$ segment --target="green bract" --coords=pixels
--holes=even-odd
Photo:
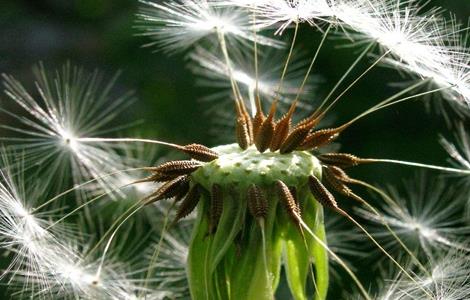
[[[315,294],[316,299],[325,299],[328,285],[328,258],[325,249],[309,237],[304,237],[301,229],[290,217],[275,188],[275,182],[281,179],[291,190],[298,203],[304,221],[319,238],[325,241],[322,206],[310,194],[307,184],[308,177],[312,175],[321,178],[321,165],[315,156],[305,151],[296,151],[286,154],[275,152],[260,153],[253,146],[243,151],[237,144],[232,144],[213,148],[220,156],[216,159],[207,163],[191,174],[192,185],[199,184],[204,188],[198,206],[198,217],[195,225],[188,258],[188,272],[192,298],[196,300],[205,299],[273,299],[275,291],[280,279],[281,266],[284,266],[289,287],[294,299],[307,299],[308,291]],[[266,198],[268,206],[266,216],[261,220],[257,220],[249,213],[247,191],[252,184],[260,187]],[[211,205],[213,201],[210,191],[214,185],[220,186],[222,193],[223,208],[217,224],[213,224]],[[309,268],[312,262],[314,266],[316,288],[309,277]],[[215,231],[211,232],[210,227],[216,225]]]

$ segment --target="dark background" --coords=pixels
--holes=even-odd
[[[135,90],[138,101],[125,111],[122,122],[128,122],[138,119],[144,121],[133,130],[142,136],[180,143],[198,142],[211,146],[216,145],[217,139],[210,133],[211,119],[207,112],[213,104],[197,101],[208,92],[195,84],[196,78],[185,66],[184,54],[178,54],[169,57],[160,52],[152,53],[154,49],[140,47],[149,40],[137,35],[138,31],[134,28],[138,2],[129,0],[52,0],[18,1],[2,1],[0,8],[0,72],[14,75],[28,86],[32,85],[31,67],[40,61],[50,68],[60,67],[67,60],[91,70],[96,68],[102,70],[110,76],[119,70],[123,71],[117,86],[118,91]],[[366,118],[349,129],[340,139],[342,147],[345,151],[365,157],[392,158],[443,165],[448,157],[438,142],[438,134],[452,137],[452,130],[439,115],[427,113],[421,100],[395,106]],[[376,68],[351,91],[335,108],[337,120],[343,123],[393,92],[395,88],[391,87],[390,83],[403,81],[403,77],[398,72],[385,68]],[[322,51],[317,70],[325,83],[319,87],[319,92],[325,94],[347,68],[357,54],[356,50],[349,48],[338,49],[338,40],[330,40]],[[397,184],[414,173],[414,169],[397,166],[370,165],[361,167],[351,173],[355,176],[378,185]],[[457,20],[465,23],[470,13],[470,0],[444,1],[431,1],[431,5],[441,6],[456,14]],[[300,32],[298,48],[314,49],[321,36],[305,26]],[[0,98],[0,105],[9,106],[8,100],[3,94]],[[0,120],[4,124],[11,120]]]

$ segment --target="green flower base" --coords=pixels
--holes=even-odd
[[[291,218],[279,199],[274,187],[276,180],[281,180],[291,188],[295,188],[303,220],[318,237],[326,243],[322,207],[311,195],[306,185],[308,176],[313,175],[320,179],[321,173],[321,164],[310,152],[298,151],[287,154],[272,152],[260,153],[252,147],[244,151],[234,144],[213,148],[220,154],[219,158],[205,165],[192,174],[192,181],[199,184],[209,191],[214,184],[218,184],[223,190],[223,210],[214,233],[209,234],[210,196],[208,192],[203,193],[197,209],[198,215],[190,246],[188,260],[188,275],[192,299],[196,300],[229,299],[261,300],[273,298],[280,279],[282,265],[285,269],[288,284],[293,298],[297,300],[307,299],[307,285],[312,286],[317,300],[325,299],[328,287],[328,256],[325,249],[310,237],[304,235],[299,227]],[[262,222],[263,226],[247,212],[247,189],[253,183],[262,189],[268,201],[268,213]],[[310,278],[310,265],[314,271],[314,278]]]

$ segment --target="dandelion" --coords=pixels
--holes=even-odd
[[[232,1],[239,5],[244,5],[255,10],[259,18],[257,25],[263,27],[268,27],[277,26],[276,34],[281,34],[292,24],[307,23],[311,25],[316,25],[316,23],[324,20],[333,14],[331,4],[324,0],[277,0],[273,1],[256,1],[252,2],[244,1]]]
[[[390,53],[394,57],[388,56],[384,61],[398,67],[430,80],[440,86],[447,87],[442,91],[452,100],[469,101],[468,60],[467,39],[461,36],[462,29],[452,20],[447,22],[442,16],[442,12],[435,8],[423,13],[423,6],[417,1],[377,0],[355,0],[327,1],[323,0],[285,1],[263,1],[252,3],[236,0],[225,1],[221,0],[221,4],[238,6],[251,8],[257,16],[261,27],[268,27],[277,26],[279,32],[283,32],[290,24],[304,22],[317,27],[319,23],[326,22],[342,27],[346,36],[360,43],[368,41],[377,42],[384,50],[386,55]],[[354,30],[354,34],[347,33],[349,29]]]
[[[91,179],[96,179],[102,189],[110,193],[116,190],[116,186],[102,178],[101,175],[118,171],[126,168],[115,147],[100,142],[84,143],[81,139],[103,134],[110,131],[107,127],[117,115],[121,111],[131,102],[130,94],[126,94],[110,102],[111,90],[116,77],[104,85],[102,77],[98,72],[88,73],[82,69],[66,63],[61,70],[49,75],[42,64],[33,70],[36,77],[36,95],[27,91],[20,82],[8,75],[3,75],[6,95],[24,110],[25,115],[16,114],[2,109],[4,113],[19,121],[23,127],[16,127],[2,124],[1,127],[10,132],[10,136],[1,137],[2,140],[11,143],[10,149],[23,151],[24,164],[28,167],[37,167],[53,179],[56,187],[60,187],[67,183],[70,174],[73,179],[73,184],[77,185]],[[119,125],[115,130],[124,127]]]
[[[466,201],[465,194],[446,184],[444,180],[427,178],[423,173],[415,179],[406,183],[403,194],[396,188],[390,188],[389,194],[396,204],[383,205],[383,217],[397,235],[416,253],[424,252],[429,255],[440,249],[444,251],[468,249],[466,241],[470,233],[470,229],[465,223],[465,219],[462,213]],[[368,211],[362,209],[358,211],[362,217],[368,221],[378,223],[379,227],[374,228],[375,234],[383,241],[383,245],[395,253],[401,250],[390,232],[380,228],[382,221],[379,217]]]
[[[216,5],[214,1],[210,0],[197,1],[191,0],[158,3],[141,0],[142,5],[138,16],[143,24],[137,27],[145,33],[141,34],[150,37],[155,41],[146,45],[148,46],[158,45],[169,52],[185,50],[200,40],[206,37],[213,37],[217,40],[217,34],[221,33],[234,43],[240,43],[245,46],[249,42],[254,40],[253,28],[250,24],[250,17],[236,7],[221,7]],[[273,39],[257,35],[256,39],[258,43],[266,45],[279,47],[282,44]]]
[[[51,291],[67,298],[114,299],[180,298],[205,299],[274,299],[281,281],[285,279],[292,299],[326,299],[334,284],[330,280],[330,260],[349,277],[344,280],[357,288],[363,299],[373,299],[363,280],[340,256],[357,254],[356,249],[345,247],[344,231],[336,235],[325,219],[334,213],[367,238],[399,274],[387,296],[430,298],[442,296],[441,288],[435,289],[441,273],[428,270],[420,259],[451,250],[468,251],[464,241],[469,231],[459,215],[461,202],[440,177],[431,183],[435,189],[431,195],[424,184],[413,188],[413,202],[402,203],[398,195],[389,196],[379,189],[350,175],[356,166],[372,164],[399,164],[403,166],[424,168],[464,177],[470,174],[468,169],[458,165],[454,168],[399,160],[357,156],[347,152],[337,152],[332,146],[348,128],[373,113],[403,102],[441,91],[455,90],[464,96],[464,86],[451,81],[446,73],[436,89],[422,92],[416,91],[436,78],[432,73],[449,64],[449,48],[461,53],[456,31],[434,11],[423,13],[413,2],[369,1],[203,1],[186,0],[160,3],[142,2],[138,27],[152,40],[149,45],[158,45],[170,52],[184,50],[193,62],[192,72],[207,76],[212,83],[220,79],[230,87],[234,108],[235,142],[210,148],[201,144],[180,145],[158,140],[131,137],[111,138],[101,136],[105,131],[92,131],[108,124],[101,119],[93,125],[93,114],[87,115],[88,130],[84,132],[69,126],[69,120],[76,120],[67,108],[76,105],[75,101],[68,103],[61,90],[78,90],[77,94],[90,96],[85,103],[95,103],[92,97],[108,98],[85,87],[95,84],[95,79],[59,84],[68,80],[55,79],[53,88],[39,80],[38,90],[45,103],[41,106],[13,79],[6,77],[7,94],[35,118],[29,119],[17,118],[32,129],[18,131],[46,142],[59,140],[70,148],[73,156],[83,157],[83,147],[101,150],[92,154],[101,160],[92,164],[77,159],[80,170],[90,170],[79,188],[86,190],[98,183],[105,193],[89,199],[84,197],[80,206],[62,212],[60,219],[52,218],[42,227],[49,237],[38,238],[47,242],[39,247],[29,244],[26,249],[37,250],[33,271],[17,271],[32,287],[23,289],[29,296]],[[381,101],[347,121],[327,127],[322,126],[336,104],[380,62],[411,70],[423,78]],[[326,38],[337,25],[348,35],[366,46],[320,104],[311,100],[313,108],[306,117],[297,115],[302,93],[308,92],[308,81]],[[296,69],[294,50],[302,22],[325,32],[306,71],[297,85],[291,87],[288,74]],[[279,34],[287,32],[292,23],[294,31],[287,57],[278,69],[279,80],[268,81],[262,77],[264,46],[276,46],[281,44],[265,36],[263,31],[273,29]],[[183,157],[140,162],[127,160],[133,155],[123,146],[137,143],[158,145],[171,148]],[[376,44],[381,45],[383,54],[345,88],[337,91]],[[387,229],[373,235],[349,212],[351,206],[360,206],[361,215]],[[357,185],[383,196],[383,209],[377,209],[358,194]],[[130,200],[125,210],[117,209],[123,202],[111,201],[104,206],[96,200],[123,188],[122,196]],[[74,224],[82,230],[80,237],[55,235],[51,230],[60,224]],[[49,155],[23,145],[13,146],[26,152],[51,159],[62,151]],[[164,207],[164,215],[152,216],[153,206]],[[53,198],[42,202],[33,212],[39,211],[57,199]],[[247,71],[239,60],[252,63],[254,72]],[[129,166],[134,167],[135,174],[120,174]],[[111,112],[108,108],[96,107],[92,112]],[[451,279],[460,284],[464,282],[459,274]],[[289,102],[288,110],[281,111],[282,101]],[[410,258],[411,264],[402,264],[403,257]],[[125,248],[132,249],[132,253],[120,253]],[[350,28],[360,34],[349,35]],[[9,238],[17,243],[17,238],[11,234]],[[28,142],[22,138],[9,141]],[[459,62],[460,72],[467,73]],[[75,83],[83,86],[70,89]],[[157,239],[150,238],[157,231]],[[417,51],[425,52],[420,58]],[[83,222],[72,223],[75,218]]]
[[[457,166],[466,169],[470,169],[470,143],[467,132],[463,123],[458,123],[456,127],[457,127],[457,131],[456,136],[457,144],[452,143],[443,137],[442,136],[440,140],[442,145],[449,155],[453,163]]]
[[[124,269],[108,260],[109,266],[105,265],[102,272],[97,272],[99,262],[86,263],[84,253],[78,250],[86,251],[84,243],[69,226],[56,225],[51,221],[55,214],[35,211],[30,205],[41,202],[40,198],[44,195],[43,188],[36,182],[37,186],[28,184],[24,180],[23,169],[14,169],[3,152],[0,191],[0,230],[1,238],[0,247],[11,252],[13,257],[9,266],[2,276],[10,275],[11,289],[16,289],[15,285],[19,285],[17,294],[26,296],[33,295],[42,299],[47,299],[54,295],[66,298],[75,297],[90,299],[102,298],[107,295],[113,299],[123,299],[122,295],[138,288],[125,275]]]
[[[470,278],[469,267],[470,260],[468,255],[464,253],[456,251],[450,251],[443,254],[438,254],[431,257],[428,264],[429,265],[426,271],[416,275],[416,282],[411,282],[407,279],[400,277],[390,286],[384,295],[377,299],[398,299],[402,300],[427,298],[427,295],[423,293],[423,289],[432,295],[432,299],[450,299],[448,300],[467,299],[470,295],[469,282]]]

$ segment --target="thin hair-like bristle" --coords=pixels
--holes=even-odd
[[[199,161],[208,162],[212,161],[218,158],[219,154],[215,151],[203,145],[194,143],[193,144],[189,144],[182,147],[181,150],[187,154],[192,158]]]
[[[198,203],[200,199],[201,195],[201,185],[197,184],[190,188],[190,189],[188,193],[178,208],[175,218],[172,224],[176,223],[181,219],[185,217],[191,213],[194,210]]]
[[[287,212],[291,218],[296,224],[300,226],[301,215],[299,206],[297,204],[295,199],[290,190],[286,184],[280,180],[276,180],[276,185],[278,196],[280,200],[283,204]]]
[[[311,192],[315,199],[324,206],[336,209],[338,206],[336,201],[334,197],[324,186],[320,181],[319,179],[314,176],[309,176],[308,181],[308,185]]]
[[[181,176],[173,180],[169,181],[164,184],[153,193],[145,198],[145,204],[149,204],[159,200],[175,197],[180,195],[186,191],[189,187],[189,183],[190,179],[189,176]]]
[[[209,211],[210,218],[209,229],[209,233],[214,233],[217,227],[217,225],[222,214],[223,208],[223,192],[222,187],[218,184],[213,184],[212,187],[211,191],[211,195],[210,212]]]
[[[248,208],[253,217],[257,219],[264,219],[267,217],[268,209],[268,203],[266,198],[263,192],[259,187],[254,184],[253,184],[249,187],[248,192]]]

